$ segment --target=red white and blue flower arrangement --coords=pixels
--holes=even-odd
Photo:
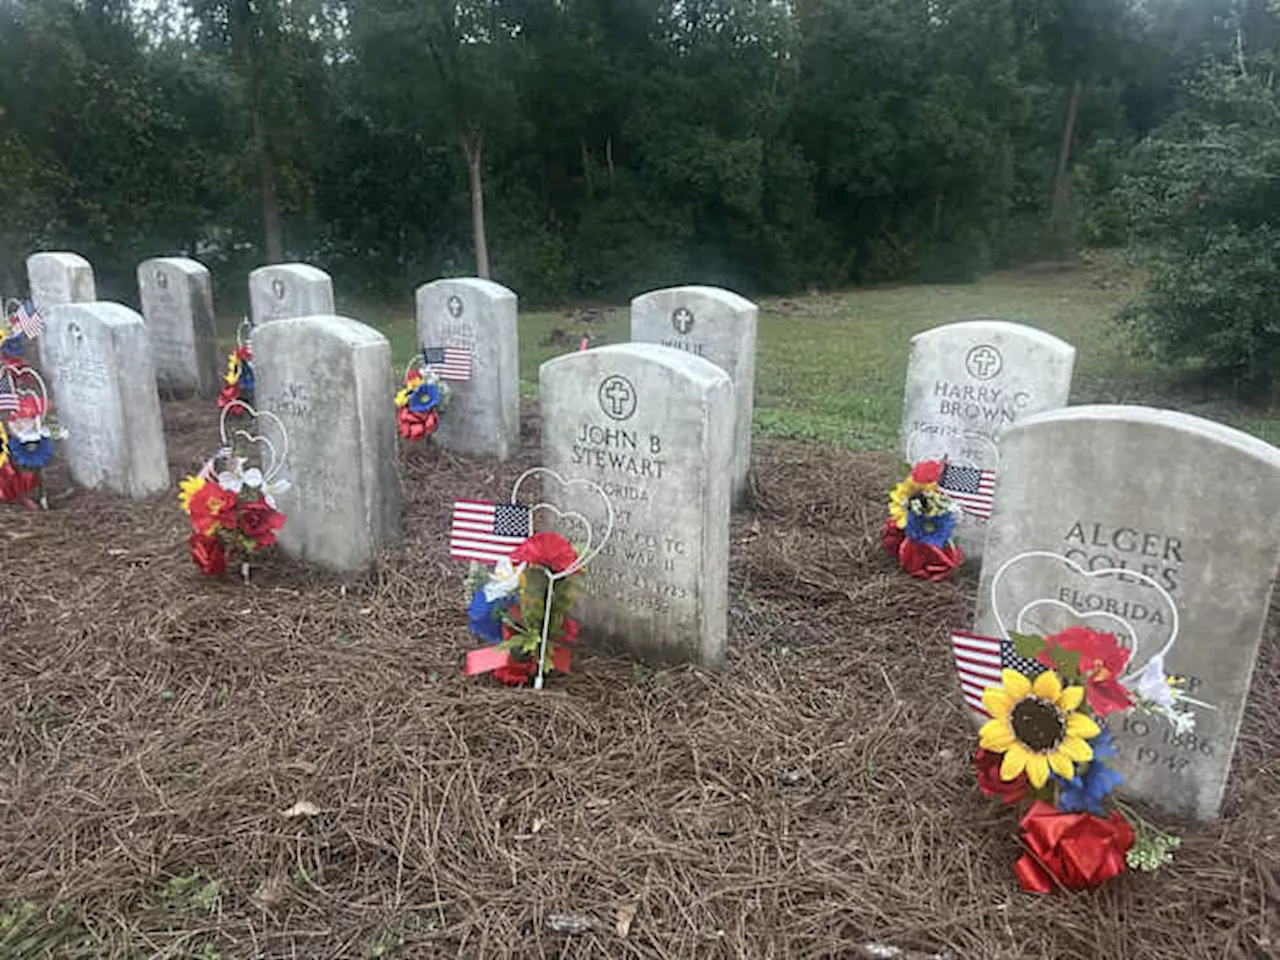
[[[56,423],[44,379],[25,360],[26,345],[43,332],[43,320],[30,301],[20,302],[14,301],[6,312],[6,322],[0,326],[0,502],[18,501],[31,510],[38,505],[47,508],[47,497],[44,490],[43,472],[55,455],[54,440],[64,438],[67,432]]]
[[[469,676],[491,673],[505,685],[542,687],[545,673],[570,671],[571,646],[579,634],[579,625],[572,613],[580,592],[578,574],[602,549],[612,532],[614,517],[611,500],[597,484],[580,478],[568,482],[547,468],[532,468],[516,479],[509,502],[457,501],[450,533],[450,556],[471,561],[466,579],[469,631],[489,645],[467,653],[464,672]],[[581,488],[595,495],[602,505],[603,527],[595,530],[582,512],[563,511],[545,502],[526,507],[518,499],[522,483],[534,476],[549,478],[567,488]],[[586,532],[586,544],[577,548],[557,532],[532,532],[533,517],[541,510],[581,526]]]
[[[425,353],[420,352],[411,361],[406,370],[403,383],[395,397],[398,431],[400,436],[411,442],[426,441],[438,428],[440,417],[448,405],[451,391],[436,369],[426,363]]]
[[[1075,626],[1049,636],[1009,634],[1026,671],[1003,669],[1000,682],[982,690],[982,701],[990,717],[981,728],[974,762],[980,791],[1009,805],[1022,805],[1021,838],[1025,852],[1013,867],[1021,887],[1030,892],[1049,893],[1057,886],[1070,891],[1096,887],[1130,868],[1151,871],[1170,861],[1180,839],[1155,828],[1112,796],[1124,778],[1110,764],[1117,754],[1108,720],[1135,710],[1169,720],[1179,738],[1189,736],[1194,726],[1194,714],[1177,707],[1183,695],[1179,681],[1165,675],[1162,656],[1155,656],[1135,677],[1123,681],[1131,653],[1113,635]]]
[[[237,346],[228,356],[222,386],[217,400],[218,408],[223,411],[230,410],[233,416],[244,415],[246,410],[251,409],[254,402],[255,376],[252,364],[252,352],[248,336],[252,330],[252,322],[245,317],[237,329]]]
[[[921,462],[910,468],[907,477],[890,491],[889,514],[882,530],[882,544],[885,550],[897,560],[902,569],[914,577],[935,581],[946,580],[963,560],[963,550],[951,539],[960,515],[959,508],[938,485],[945,466],[944,461],[932,460]]]
[[[191,522],[192,532],[188,539],[194,564],[208,577],[225,574],[229,561],[240,554],[240,574],[247,583],[249,576],[249,556],[275,543],[277,533],[286,522],[275,497],[289,489],[289,481],[281,477],[289,443],[282,423],[271,412],[259,412],[238,399],[222,410],[221,446],[199,472],[180,481],[179,502]],[[246,416],[255,421],[269,421],[276,430],[279,446],[267,437],[238,428],[228,440],[226,425],[227,416]]]

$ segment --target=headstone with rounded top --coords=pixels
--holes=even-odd
[[[141,307],[151,341],[158,385],[163,394],[180,397],[195,394],[211,396],[218,392],[219,379],[210,273],[206,267],[194,260],[178,257],[161,257],[142,261],[137,270]]]
[[[287,522],[278,536],[282,549],[299,560],[343,574],[369,569],[381,549],[399,537],[401,528],[401,499],[396,466],[396,420],[393,400],[390,344],[381,333],[353,319],[330,315],[279,319],[255,327],[251,343],[254,357],[256,408],[279,416],[288,437],[287,470],[292,486],[278,498]]]
[[[35,307],[44,314],[50,308],[61,304],[91,302],[97,300],[95,280],[92,267],[88,261],[80,255],[69,252],[40,252],[28,256],[26,263],[30,296]]]
[[[1218,815],[1280,558],[1280,449],[1231,428],[1186,414],[1134,406],[1075,406],[1028,417],[1009,427],[1002,439],[1001,474],[979,589],[976,632],[993,638],[1012,632],[1048,635],[1073,624],[1116,635],[1132,652],[1120,682],[1135,688],[1145,667],[1161,675],[1152,689],[1164,693],[1162,674],[1182,676],[1184,701],[1194,709],[1195,730],[1183,734],[1159,717],[1134,712],[1110,723],[1120,753],[1115,764],[1126,779],[1122,791],[1167,811],[1207,819]]]
[[[655,343],[703,357],[726,371],[733,382],[736,408],[733,435],[732,497],[735,505],[742,504],[747,494],[750,469],[758,308],[753,302],[731,291],[715,287],[692,285],[653,290],[631,300],[631,341]]]
[[[588,562],[580,616],[584,635],[658,660],[690,660],[714,666],[723,659],[727,633],[730,484],[734,406],[732,382],[721,368],[690,353],[651,344],[621,344],[564,355],[543,363],[540,374],[543,465],[570,482],[578,478],[600,484],[614,508],[614,531],[600,554]],[[561,510],[577,510],[584,499],[573,489],[545,480],[542,498]]]
[[[415,294],[418,343],[451,389],[448,409],[443,413],[434,439],[444,447],[464,454],[504,460],[519,451],[520,437],[519,359],[516,294],[502,285],[479,278],[448,278],[421,285]]]
[[[256,269],[249,274],[250,309],[252,322],[257,325],[278,319],[310,316],[333,315],[335,311],[332,280],[325,271],[305,263],[270,264]]]
[[[57,418],[68,434],[61,444],[73,482],[83,486],[101,489],[139,499],[166,489],[170,483],[162,421],[147,329],[141,316],[123,305],[105,302],[62,304],[47,311],[42,339],[45,369]]]
[[[925,460],[946,460],[949,466],[942,485],[962,510],[955,536],[969,558],[981,559],[1001,466],[999,439],[1005,430],[1026,416],[1067,405],[1076,349],[1057,337],[1027,325],[996,319],[980,319],[946,324],[916,335],[911,342],[904,395],[901,446],[903,457],[913,464]]]

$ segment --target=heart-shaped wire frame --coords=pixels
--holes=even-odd
[[[566,480],[556,471],[543,467],[533,467],[521,474],[513,484],[510,502],[519,503],[518,494],[523,483],[535,475],[554,479],[566,491],[576,488],[581,488],[596,495],[604,505],[606,524],[602,535],[596,541],[594,527],[582,512],[569,510],[564,511],[543,500],[529,507],[531,524],[537,513],[544,512],[562,520],[573,520],[583,525],[587,534],[586,546],[573,564],[558,573],[548,572],[548,591],[544,607],[544,621],[542,626],[535,689],[542,689],[544,681],[545,662],[552,598],[555,582],[573,575],[585,567],[587,563],[598,555],[608,541],[613,531],[615,517],[612,502],[601,486],[592,481],[580,478]]]
[[[33,367],[26,365],[0,367],[0,382],[7,379],[16,397],[30,396],[36,398],[39,402],[39,408],[42,412],[35,417],[36,424],[38,429],[43,427],[43,417],[48,411],[48,394],[47,385],[38,371]],[[25,377],[31,378],[38,389],[23,388],[20,384],[20,379]]]
[[[918,428],[908,436],[906,448],[907,459],[913,466],[926,458],[920,455],[916,444],[922,437],[927,439],[935,435]],[[961,439],[965,441],[977,441],[987,446],[993,454],[995,464],[998,468],[1000,458],[1000,451],[998,445],[987,435],[977,431],[967,430],[961,433]],[[955,462],[955,458],[945,455],[941,457],[932,459],[944,459],[950,462]]]
[[[416,369],[425,382],[434,382],[441,388],[442,392],[450,392],[448,384],[440,377],[438,372],[428,365],[423,352],[418,352],[409,362],[406,366],[402,380],[402,384],[407,381],[411,372]]]
[[[242,347],[247,344],[252,334],[254,326],[250,317],[244,316],[237,327],[236,334],[236,339],[237,347]]]
[[[997,570],[992,579],[990,591],[991,609],[1001,636],[1008,639],[1009,633],[997,602],[997,588],[1005,573],[1014,565],[1029,559],[1049,559],[1065,565],[1087,580],[1111,575],[1127,576],[1153,588],[1165,602],[1171,612],[1169,635],[1163,646],[1137,667],[1131,662],[1129,671],[1118,679],[1123,683],[1131,682],[1157,657],[1163,659],[1176,643],[1181,619],[1177,607],[1170,593],[1150,576],[1120,567],[1112,567],[1089,572],[1066,556],[1050,551],[1034,550],[1017,554],[1005,561]],[[1130,636],[1133,651],[1138,651],[1140,644],[1138,633],[1131,622],[1120,615],[1104,611],[1078,611],[1066,602],[1053,598],[1038,598],[1025,603],[1018,611],[1015,621],[1016,632],[1022,633],[1028,612],[1039,606],[1052,606],[1066,611],[1078,620],[1103,617],[1120,624]]]
[[[220,415],[220,437],[223,448],[234,448],[235,437],[243,438],[248,444],[264,444],[271,456],[270,464],[263,467],[264,484],[275,480],[286,463],[289,450],[288,434],[281,419],[271,411],[260,412],[244,401],[236,399],[226,405]],[[239,428],[234,430],[229,439],[227,429],[227,418],[235,408],[244,411],[254,421],[265,419],[273,424],[279,433],[281,444],[280,449],[268,437]]]

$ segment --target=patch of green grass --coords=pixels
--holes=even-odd
[[[1253,408],[1218,390],[1193,389],[1179,372],[1162,365],[1136,335],[1113,318],[1138,289],[1131,275],[1115,265],[1095,264],[1087,268],[1053,272],[1027,271],[995,274],[975,284],[902,286],[761,301],[757,350],[755,425],[757,434],[868,449],[896,450],[909,345],[914,334],[951,321],[984,317],[1014,320],[1045,330],[1077,346],[1072,393],[1072,403],[1133,403],[1177,409],[1225,422],[1274,443],[1280,441],[1280,405]],[[551,357],[576,350],[581,335],[590,335],[594,344],[626,342],[630,334],[626,305],[607,309],[520,313],[520,387],[523,398],[537,397],[539,366]],[[339,303],[339,310],[380,328],[391,341],[396,366],[401,370],[417,350],[411,296],[398,304]]]

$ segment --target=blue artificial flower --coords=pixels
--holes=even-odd
[[[502,626],[500,618],[501,609],[508,598],[499,597],[491,601],[486,598],[483,587],[474,593],[469,606],[469,629],[473,634],[490,643],[496,644],[502,641]]]
[[[242,391],[247,393],[253,391],[255,384],[255,376],[252,365],[247,362],[241,362],[240,373],[238,383]]]
[[[934,516],[928,516],[908,510],[905,534],[908,539],[937,547],[943,547],[948,542],[955,527],[956,519],[953,513],[947,512]]]
[[[1069,781],[1055,776],[1061,783],[1059,794],[1058,807],[1062,812],[1073,813],[1084,811],[1097,816],[1103,816],[1102,802],[1123,780],[1122,776],[1103,762],[1116,756],[1117,751],[1114,745],[1109,728],[1103,724],[1100,734],[1090,742],[1095,758],[1086,764],[1078,766],[1076,776]]]
[[[440,400],[440,386],[436,383],[427,381],[423,383],[411,392],[407,402],[407,407],[411,412],[420,414],[428,412],[437,406]]]
[[[42,436],[38,440],[26,442],[11,438],[10,443],[10,455],[17,468],[26,471],[42,470],[51,460],[54,453],[54,448],[52,440],[49,436]]]
[[[22,358],[24,350],[24,339],[23,335],[15,331],[4,337],[0,342],[0,354],[15,358]]]

